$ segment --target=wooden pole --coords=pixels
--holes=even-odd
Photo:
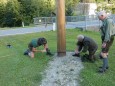
[[[58,56],[65,56],[66,54],[66,43],[65,30],[65,0],[56,0],[56,9],[57,7],[56,11],[57,10],[56,14],[57,24],[57,50]]]

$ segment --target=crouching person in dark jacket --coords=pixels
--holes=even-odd
[[[34,39],[28,44],[28,48],[27,51],[24,52],[24,55],[27,55],[31,57],[32,58],[34,58],[34,53],[37,52],[46,52],[46,55],[52,55],[48,47],[47,40],[44,38],[37,38],[39,39]],[[35,49],[40,46],[43,46],[45,48],[42,50]]]
[[[76,47],[75,54],[72,56],[78,56],[79,57],[80,56],[80,52],[86,53],[88,50],[89,53],[87,59],[94,62],[95,60],[95,59],[94,55],[98,48],[98,46],[94,40],[90,38],[83,35],[78,35],[77,38],[78,42],[77,40],[77,49]]]

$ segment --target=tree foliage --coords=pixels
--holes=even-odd
[[[5,6],[4,5],[0,3],[0,25],[2,28],[4,24],[3,20],[4,21],[5,8]]]
[[[109,1],[110,2],[107,1],[102,3],[98,3],[97,6],[98,6],[97,11],[104,10],[109,13],[112,12],[110,13],[115,14],[115,1],[113,0]]]
[[[65,8],[66,16],[68,16],[77,15],[73,12],[76,12],[73,10],[76,10],[76,5],[77,5],[79,1],[77,0],[65,0]]]
[[[19,2],[21,7],[20,11],[21,13],[22,21],[26,23],[24,24],[30,25],[28,24],[33,21],[30,21],[34,18],[33,17],[37,15],[36,11],[37,13],[37,7],[33,4],[32,3],[33,0],[18,0],[18,2]]]
[[[4,17],[5,17],[4,21],[4,25],[7,26],[11,27],[16,26],[21,26],[21,22],[20,9],[20,4],[16,1],[18,0],[9,0],[7,4],[6,4]]]
[[[4,15],[4,20],[2,17],[1,20],[2,23],[0,23],[5,25],[3,26],[8,26],[10,27],[19,25],[17,26],[20,26],[22,21],[26,24],[29,25],[29,24],[34,21],[32,21],[34,17],[39,17],[43,16],[48,17],[52,15],[52,11],[54,14],[56,10],[55,5],[55,0],[9,0],[5,0],[5,2],[6,4],[4,8],[5,8],[6,9],[2,10],[3,8],[0,8],[1,9],[0,11],[4,11],[6,12],[2,12],[4,13],[0,15],[1,16],[3,17]],[[68,16],[75,15],[74,11],[77,3],[78,3],[78,0],[65,0],[66,4],[66,16]],[[0,2],[3,2],[4,0],[1,0]],[[1,7],[3,7],[2,5]],[[7,1],[7,4],[6,2]]]
[[[23,21],[26,25],[29,25],[32,21],[33,23],[33,19],[34,17],[43,16],[51,16],[51,13],[54,12],[55,8],[54,4],[52,4],[52,1],[54,0],[0,0],[0,12],[2,12],[1,15],[0,13],[1,21],[0,19],[1,24],[0,26],[6,26],[10,27],[17,26],[21,26],[21,22]],[[5,2],[5,6],[4,4]],[[5,11],[3,12],[1,11]]]
[[[21,26],[22,21],[23,22],[27,25],[28,25],[33,22],[33,18],[36,17],[48,17],[52,16],[52,13],[55,13],[56,10],[55,5],[55,0],[0,0],[0,27],[6,27],[4,26],[10,27],[17,26]],[[90,2],[91,3],[96,1],[97,3],[106,1],[107,2],[109,1],[107,0],[65,0],[65,12],[66,16],[70,16],[77,15],[76,10],[76,6],[79,2],[88,3]],[[112,10],[113,13],[115,13],[115,2],[114,0],[110,0],[109,4],[110,3],[114,4],[108,7],[107,8],[106,4],[102,4],[104,5],[100,7],[99,5],[98,10],[101,8],[101,9]]]
[[[94,3],[96,1],[94,0],[80,0],[80,2],[85,3]]]

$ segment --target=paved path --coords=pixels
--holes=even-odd
[[[53,30],[53,25],[47,25],[45,28],[45,25],[41,25],[43,26],[39,26],[27,28],[11,29],[5,30],[0,30],[0,36],[6,36],[11,35],[22,34],[33,33],[37,32],[48,31]],[[68,22],[67,21],[66,26],[67,30],[69,28],[84,27],[85,27],[87,23],[87,26],[99,26],[99,22],[97,21],[93,21],[91,22],[86,22],[88,23],[84,22]]]
[[[33,33],[37,32],[48,31],[52,30],[51,26],[52,27],[51,25],[46,26],[48,27],[42,26],[36,27],[24,28],[14,29],[4,30],[0,30],[0,36],[14,35],[19,34]]]

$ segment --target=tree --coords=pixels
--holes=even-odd
[[[17,0],[20,2],[21,6],[21,13],[23,17],[23,21],[27,24],[31,23],[34,17],[43,16],[51,16],[51,12],[54,11],[54,4],[51,2],[54,0]]]
[[[18,0],[18,2],[19,2],[21,7],[20,10],[21,15],[22,19],[22,21],[24,21],[26,25],[30,25],[29,24],[31,21],[33,17],[33,13],[35,13],[35,8],[36,7],[32,6],[31,2],[32,4],[32,0]]]
[[[20,4],[16,1],[18,0],[9,0],[6,5],[5,8],[5,12],[4,17],[5,17],[4,21],[4,25],[10,27],[17,26],[21,26],[21,22],[20,9]]]
[[[48,17],[52,15],[50,14],[55,11],[55,1],[53,0],[34,0],[33,4],[37,7],[37,10],[38,16],[44,16]]]
[[[0,2],[0,27],[3,27],[4,23],[4,20],[5,8],[4,4],[1,4]]]
[[[80,0],[80,2],[85,3],[94,3],[96,1],[94,0]]]
[[[98,6],[97,11],[104,10],[109,13],[111,12],[113,15],[115,12],[115,1],[113,0],[111,0],[108,5],[108,2],[99,3],[97,4]]]
[[[0,0],[0,3],[5,4],[3,3],[7,3],[8,0]]]
[[[74,12],[76,11],[74,11],[76,8],[77,3],[78,5],[78,0],[65,0],[66,3],[65,4],[66,16],[71,16],[76,14]]]

